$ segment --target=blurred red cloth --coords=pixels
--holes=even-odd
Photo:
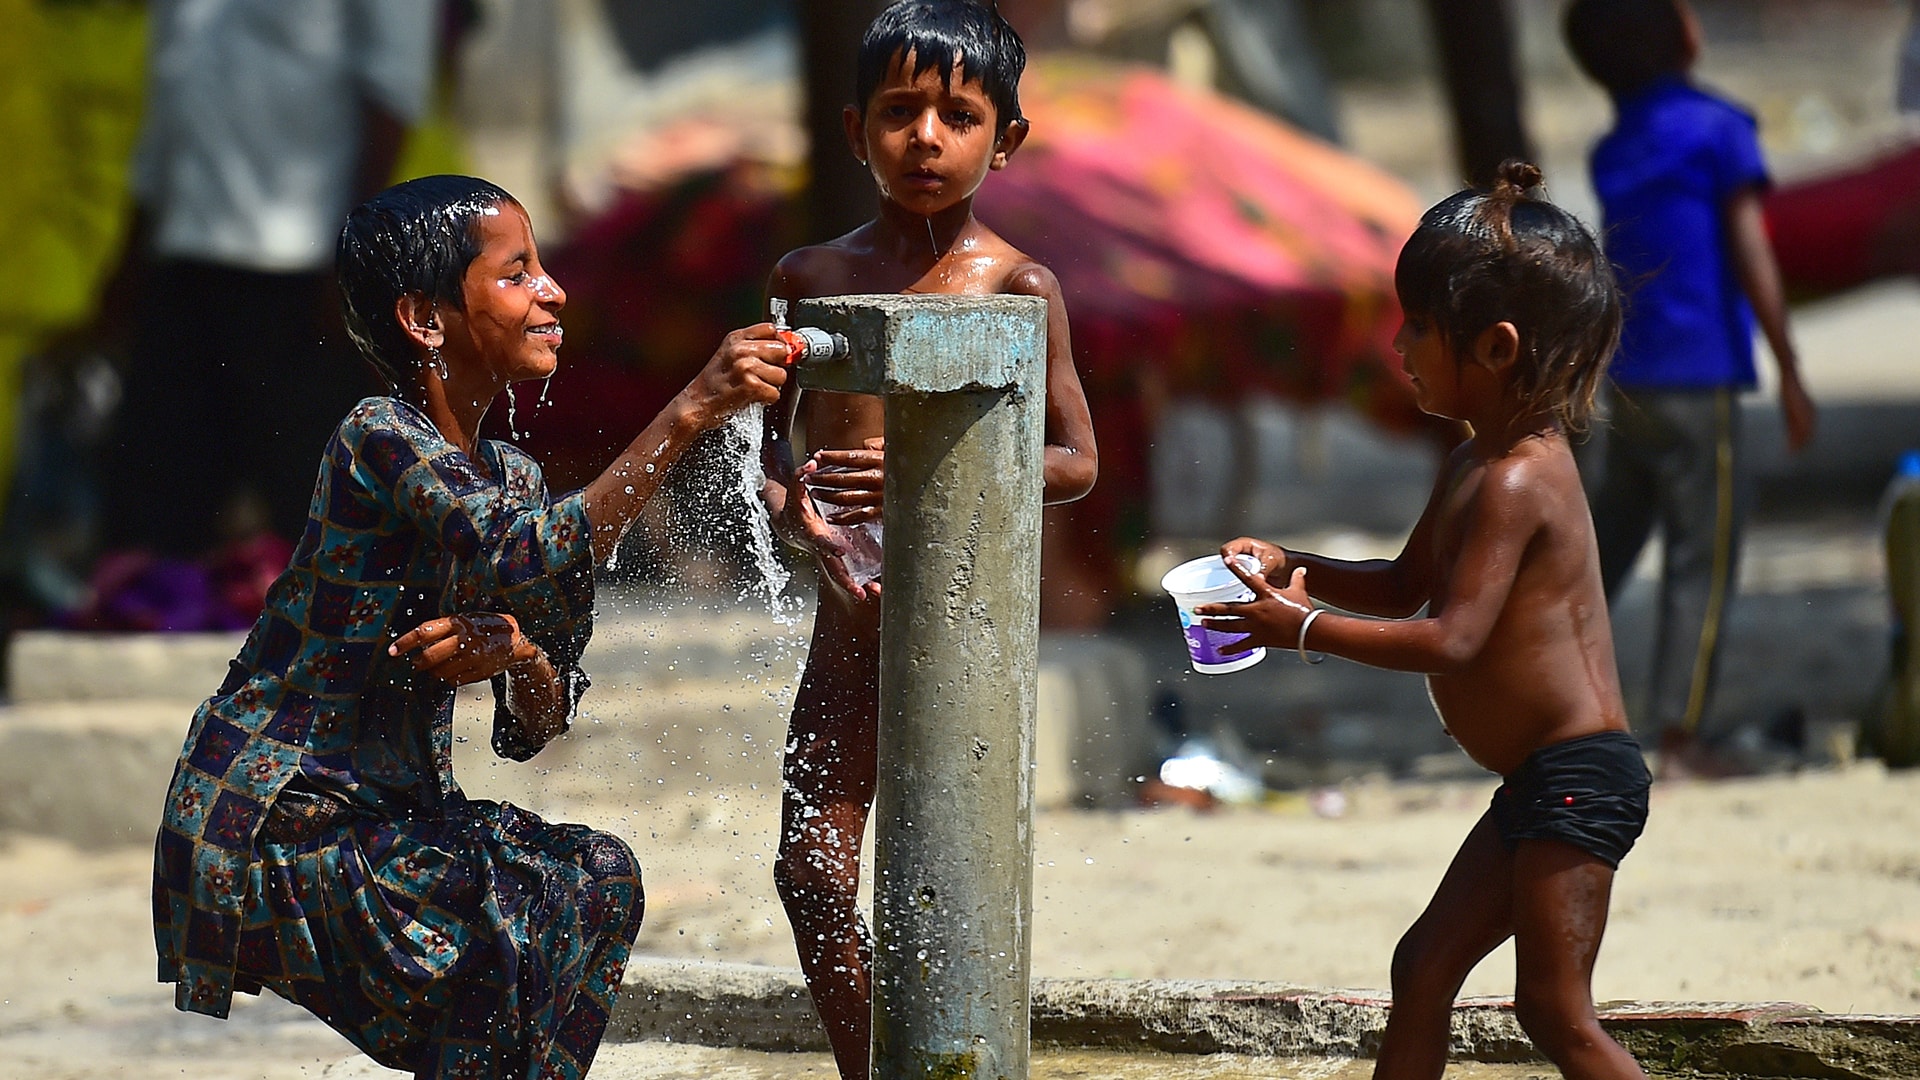
[[[1784,283],[1791,294],[1804,297],[1834,293],[1886,276],[1920,272],[1920,143],[1881,156],[1865,164],[1776,188],[1765,201],[1768,226]]]
[[[979,218],[1059,275],[1071,313],[1081,371],[1093,381],[1146,364],[1156,368],[1174,391],[1236,395],[1258,387],[1303,401],[1349,400],[1394,427],[1410,421],[1410,401],[1390,341],[1399,318],[1391,279],[1399,248],[1415,226],[1421,209],[1410,191],[1383,171],[1221,95],[1181,88],[1154,70],[1063,57],[1036,66],[1021,89],[1033,132],[1009,169],[989,179],[975,203]]]

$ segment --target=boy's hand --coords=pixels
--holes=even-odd
[[[848,549],[838,535],[838,530],[821,516],[815,507],[809,483],[810,464],[796,471],[788,485],[782,520],[776,523],[779,532],[788,543],[812,553],[824,577],[844,596],[858,602],[877,599],[880,594],[879,582],[873,582],[863,588],[855,582],[845,562]]]
[[[789,354],[787,345],[778,338],[771,323],[763,323],[729,333],[704,368],[680,394],[680,399],[700,431],[715,427],[739,410],[754,404],[773,404],[790,373],[785,364]]]
[[[1783,371],[1779,391],[1784,423],[1789,448],[1796,453],[1802,450],[1811,442],[1817,427],[1817,410],[1796,371]]]
[[[1287,552],[1277,545],[1251,537],[1241,537],[1223,544],[1220,550],[1221,557],[1231,567],[1235,566],[1235,556],[1247,556],[1258,562],[1258,574],[1271,583],[1283,574],[1288,560]]]
[[[828,512],[825,520],[832,525],[848,526],[881,519],[884,487],[884,438],[870,438],[857,450],[823,450],[815,452],[800,471],[813,493],[820,501],[839,508]]]
[[[1246,638],[1221,649],[1224,655],[1244,654],[1256,647],[1295,648],[1298,644],[1300,625],[1314,608],[1306,589],[1306,571],[1304,567],[1295,569],[1287,586],[1278,589],[1263,575],[1228,558],[1227,565],[1255,594],[1251,601],[1203,605],[1193,610],[1209,628],[1226,634],[1247,634]]]
[[[541,650],[522,634],[516,619],[511,615],[481,612],[429,620],[395,640],[388,648],[389,655],[398,656],[413,653],[410,659],[414,669],[456,686],[486,680],[518,664],[538,658]]]

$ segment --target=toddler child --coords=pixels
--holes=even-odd
[[[1542,178],[1534,166],[1508,161],[1492,191],[1461,191],[1428,211],[1400,255],[1395,284],[1406,318],[1395,340],[1423,411],[1469,423],[1473,435],[1451,454],[1404,549],[1396,559],[1353,562],[1294,552],[1249,537],[1228,542],[1221,552],[1255,594],[1253,601],[1199,607],[1213,628],[1250,635],[1232,650],[1271,646],[1323,651],[1377,667],[1423,672],[1442,723],[1472,759],[1506,778],[1458,852],[1426,910],[1398,943],[1391,967],[1393,1002],[1374,1076],[1438,1080],[1444,1071],[1452,1003],[1470,969],[1508,937],[1516,939],[1516,1017],[1532,1040],[1569,1078],[1643,1078],[1634,1060],[1598,1026],[1589,988],[1615,870],[1645,825],[1650,778],[1623,709],[1592,524],[1567,438],[1585,422],[1619,330],[1622,309],[1611,269],[1590,233],[1566,211],[1528,193]],[[1258,569],[1236,565],[1235,555],[1253,556]]]

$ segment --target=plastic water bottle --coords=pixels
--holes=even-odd
[[[1904,454],[1882,501],[1888,585],[1892,609],[1892,667],[1891,696],[1876,741],[1881,756],[1888,766],[1905,767],[1920,764],[1920,449]]]

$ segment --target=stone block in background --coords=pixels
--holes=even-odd
[[[18,703],[130,700],[176,700],[198,702],[211,694],[227,675],[227,665],[244,643],[244,634],[89,634],[52,631],[21,631],[1,661],[8,663],[11,698]]]

